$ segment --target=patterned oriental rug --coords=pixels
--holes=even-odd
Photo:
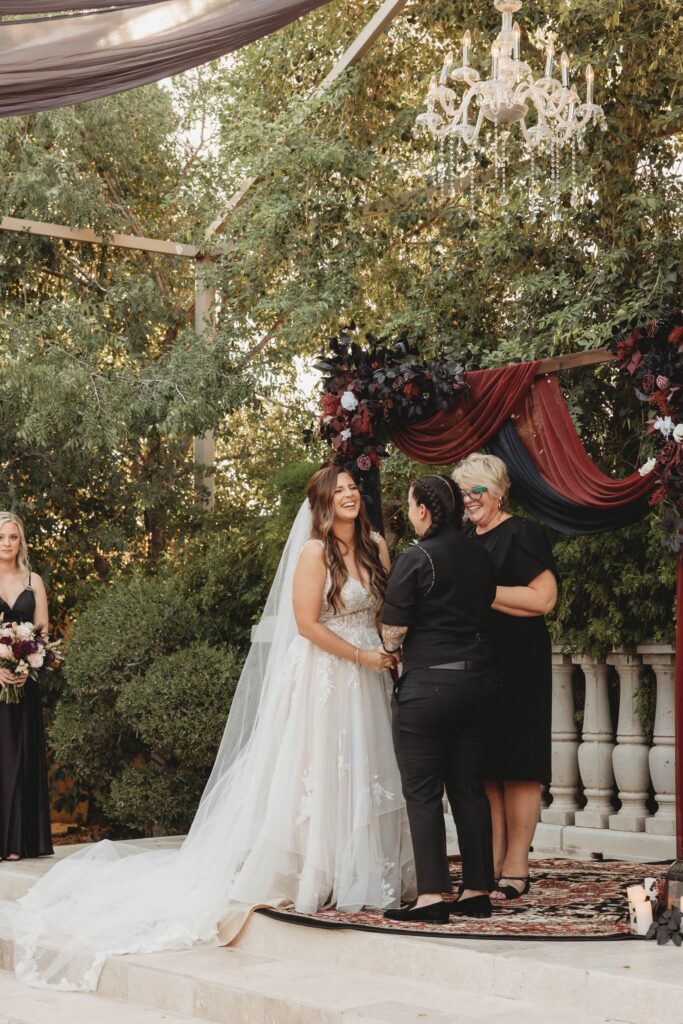
[[[514,901],[496,902],[490,919],[451,918],[448,925],[439,926],[418,923],[411,925],[385,921],[381,912],[369,910],[354,914],[340,913],[334,907],[315,914],[304,914],[288,909],[259,909],[259,913],[295,924],[325,928],[341,928],[436,937],[463,938],[572,941],[639,938],[630,932],[626,892],[627,885],[642,883],[646,876],[662,877],[664,873],[662,865],[591,861],[583,862],[551,859],[532,862],[532,885],[528,895]],[[460,882],[460,861],[452,858],[450,866],[454,890]]]

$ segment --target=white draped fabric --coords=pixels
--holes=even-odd
[[[43,110],[105,96],[165,78],[227,54],[286,25],[330,0],[165,0],[147,5],[44,19],[0,22],[0,117]]]

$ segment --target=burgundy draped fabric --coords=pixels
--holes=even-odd
[[[392,440],[403,453],[415,461],[433,465],[442,465],[459,460],[480,447],[501,428],[530,387],[536,373],[537,363],[530,362],[484,371],[474,371],[464,374],[471,393],[471,399],[450,410],[446,410],[423,422],[392,431]]]
[[[645,496],[652,490],[655,478],[652,474],[641,476],[637,471],[622,479],[616,480],[605,475],[595,464],[585,450],[574,426],[556,375],[551,374],[534,381],[512,414],[515,430],[525,448],[546,482],[561,494],[585,506],[601,508],[625,505]]]
[[[78,103],[144,85],[176,74],[227,54],[279,29],[331,0],[165,0],[151,5],[44,19],[0,22],[0,116],[18,115]]]
[[[657,482],[654,473],[642,477],[637,471],[620,480],[611,479],[597,467],[585,450],[573,424],[556,376],[537,377],[538,363],[528,362],[491,370],[470,372],[465,375],[471,396],[468,401],[420,423],[404,427],[393,432],[392,439],[399,449],[411,459],[425,464],[442,465],[455,462],[482,447],[497,434],[509,420],[536,471],[553,492],[583,507],[606,509],[629,505],[646,496]]]

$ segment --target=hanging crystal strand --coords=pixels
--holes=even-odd
[[[571,206],[574,208],[578,207],[579,203],[579,196],[578,192],[576,167],[577,163],[577,141],[575,136],[573,136],[571,142],[571,191],[570,198]]]
[[[474,172],[476,164],[476,151],[473,151],[472,159],[469,171],[469,216],[472,223],[476,220],[476,208],[475,181]]]
[[[493,145],[494,149],[493,153],[494,171],[494,176],[496,184],[498,183],[499,172],[500,168],[499,155],[499,129],[498,122],[494,120]]]
[[[500,204],[504,206],[508,205],[509,199],[507,192],[507,158],[508,160],[507,146],[509,135],[507,131],[502,132],[501,165],[501,187]]]
[[[437,186],[444,190],[446,177],[445,152],[445,141],[442,136],[439,141],[439,156],[438,173]]]
[[[553,140],[552,147],[554,155],[553,160],[554,165],[553,172],[553,179],[552,198],[553,208],[552,219],[556,221],[560,219],[560,172],[559,168],[560,158],[560,148],[557,140]]]
[[[455,147],[455,141],[454,136],[450,133],[448,140],[448,180],[443,191],[448,193],[452,199],[455,195],[455,168],[456,164]]]
[[[534,223],[537,219],[538,211],[537,181],[536,157],[535,149],[530,148],[530,177],[528,219],[530,223]]]

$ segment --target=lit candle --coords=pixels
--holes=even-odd
[[[562,83],[563,87],[567,88],[568,84],[568,75],[570,62],[568,54],[565,52],[563,52],[561,58],[562,79]]]
[[[450,50],[444,59],[444,63],[442,69],[440,79],[438,84],[442,86],[446,84],[448,72],[453,63],[453,54]]]
[[[647,899],[645,888],[643,885],[634,885],[627,888],[627,897],[629,901],[635,904],[643,902]]]
[[[552,76],[552,72],[554,52],[554,46],[552,42],[548,42],[546,49],[546,57],[545,78],[550,79]]]
[[[586,83],[587,91],[586,100],[587,104],[592,104],[593,102],[594,72],[592,66],[589,64],[586,68]]]
[[[492,65],[492,77],[494,80],[498,78],[499,68],[499,62],[500,50],[498,44],[494,42],[491,47]]]
[[[430,81],[429,88],[429,92],[431,93],[438,88],[438,83],[436,77],[432,77]]]
[[[648,899],[636,905],[636,934],[643,936],[646,934],[653,922],[653,917],[652,904]]]
[[[513,28],[513,55],[515,60],[519,62],[520,56],[520,48],[521,30],[518,23],[515,21]]]
[[[463,67],[467,67],[469,62],[469,51],[471,44],[471,34],[469,30],[466,30],[463,36],[462,43],[463,48],[462,59]]]

